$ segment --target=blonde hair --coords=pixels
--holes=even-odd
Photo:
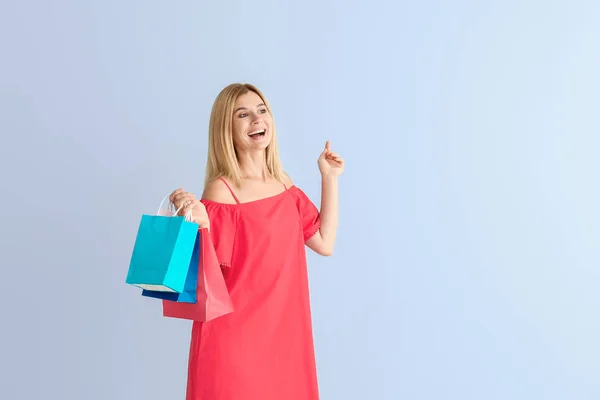
[[[242,176],[233,140],[233,116],[235,104],[239,96],[252,92],[256,93],[264,103],[269,113],[273,116],[271,108],[264,94],[254,85],[248,84],[235,83],[229,85],[222,90],[215,99],[211,112],[209,124],[208,147],[208,154],[205,175],[205,185],[220,177],[226,178],[238,187],[241,183]],[[277,142],[275,125],[274,120],[271,129],[271,140],[266,149],[265,162],[270,175],[282,183],[287,176],[284,171],[280,160]]]

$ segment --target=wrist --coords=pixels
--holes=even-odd
[[[338,177],[337,175],[329,174],[322,174],[322,180],[325,182],[336,182],[338,181]]]

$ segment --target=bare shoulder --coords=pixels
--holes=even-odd
[[[202,199],[205,200],[222,203],[229,204],[235,204],[235,200],[232,196],[231,192],[227,187],[224,182],[219,179],[215,179],[206,185],[202,195]]]
[[[293,187],[294,183],[290,176],[286,173],[284,173],[283,178],[283,182],[287,188]]]

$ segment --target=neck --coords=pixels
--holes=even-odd
[[[245,153],[238,153],[238,161],[243,179],[260,180],[266,180],[270,174],[269,174],[266,163],[266,155],[264,150],[259,152]]]

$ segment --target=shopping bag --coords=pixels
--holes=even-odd
[[[157,291],[178,294],[184,293],[190,268],[194,254],[200,248],[196,246],[199,226],[191,221],[191,215],[184,216],[176,216],[178,211],[173,213],[162,211],[162,206],[168,196],[161,203],[157,215],[143,215],[138,230],[125,283],[150,291],[157,292]]]
[[[176,302],[195,303],[197,294],[198,271],[199,265],[199,258],[200,236],[199,232],[197,232],[196,240],[189,265],[189,267],[183,290],[181,293],[156,290],[150,290],[146,289],[142,290],[142,296],[172,301]]]
[[[166,317],[185,319],[196,321],[209,321],[226,315],[233,312],[234,308],[215,250],[210,233],[206,228],[199,229],[200,237],[200,241],[198,275],[197,283],[196,300],[195,304],[163,300],[163,315]]]

